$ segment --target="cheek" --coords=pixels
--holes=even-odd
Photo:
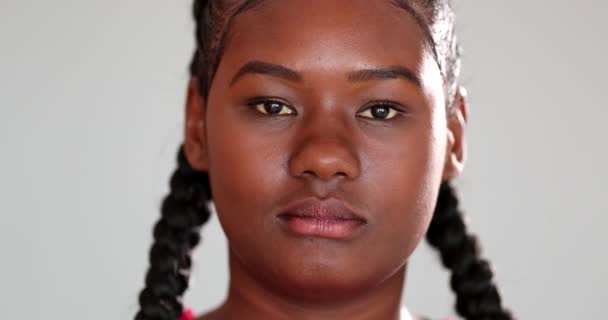
[[[283,169],[279,167],[282,159],[277,159],[276,144],[271,143],[268,137],[258,134],[256,130],[252,130],[240,123],[231,110],[209,109],[207,128],[207,137],[209,156],[209,171],[214,198],[214,202],[218,212],[220,220],[228,236],[240,232],[244,232],[247,228],[238,227],[245,221],[252,224],[257,222],[261,225],[266,212],[259,212],[270,208],[270,201],[276,191],[272,187],[277,185]]]
[[[440,121],[409,131],[411,132],[402,138],[398,149],[394,149],[394,143],[392,152],[379,150],[375,153],[385,157],[370,160],[375,163],[369,173],[369,185],[375,190],[376,198],[373,202],[378,207],[377,221],[378,227],[385,231],[380,234],[379,244],[384,243],[378,248],[383,248],[387,251],[399,252],[401,259],[406,258],[410,255],[418,244],[428,228],[435,207],[437,194],[442,175],[445,143],[445,130]]]

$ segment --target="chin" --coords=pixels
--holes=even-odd
[[[358,296],[367,292],[379,282],[380,278],[369,274],[364,274],[352,267],[340,269],[316,265],[308,265],[295,272],[291,271],[286,272],[273,280],[275,287],[283,295],[301,302],[305,302],[317,304],[322,303],[334,303],[341,300],[348,300]]]
[[[311,303],[333,302],[350,299],[366,292],[375,287],[385,279],[387,274],[391,272],[391,268],[376,264],[366,264],[360,262],[366,259],[366,250],[360,248],[354,243],[348,245],[331,240],[316,238],[300,239],[305,243],[300,243],[297,248],[291,246],[275,251],[273,267],[265,273],[270,275],[267,279],[281,294],[299,301],[307,301]]]
[[[352,237],[344,239],[335,239],[323,237],[295,235],[269,224],[273,227],[265,227],[252,228],[246,233],[231,232],[237,228],[226,228],[230,247],[232,262],[231,268],[238,268],[240,274],[246,274],[254,282],[279,296],[288,298],[299,303],[323,304],[351,300],[365,295],[384,284],[404,266],[406,258],[410,252],[406,250],[409,246],[399,245],[409,239],[394,241],[404,234],[401,230],[406,228],[387,229],[381,232],[376,228],[366,228]]]

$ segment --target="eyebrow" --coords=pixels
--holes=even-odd
[[[294,82],[302,82],[303,78],[301,74],[282,65],[259,61],[250,61],[240,68],[239,70],[232,79],[230,83],[230,86],[234,85],[238,79],[248,74],[262,74],[280,78]]]
[[[389,66],[387,67],[382,67],[363,69],[350,72],[347,75],[347,79],[350,81],[356,82],[373,80],[377,80],[396,79],[400,78],[411,82],[415,84],[416,86],[421,87],[421,81],[416,74],[409,69],[405,67],[401,66]]]
[[[379,67],[362,69],[349,72],[346,76],[346,79],[351,82],[361,82],[375,80],[404,79],[412,83],[421,88],[421,81],[416,74],[406,67],[400,66],[388,66],[386,67]],[[254,60],[249,62],[242,66],[239,70],[233,77],[229,86],[233,86],[239,79],[248,74],[260,74],[267,75],[298,83],[303,82],[303,77],[299,72],[278,64]]]

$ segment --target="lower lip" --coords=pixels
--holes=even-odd
[[[354,237],[362,228],[365,224],[365,221],[354,219],[342,219],[319,217],[280,216],[286,227],[292,232],[299,235],[310,236],[314,236],[335,239],[346,239]]]

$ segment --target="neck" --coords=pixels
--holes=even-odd
[[[379,319],[388,320],[405,320],[409,318],[409,313],[401,308],[401,299],[403,290],[406,266],[403,266],[379,284],[360,290],[361,292],[350,292],[346,295],[329,299],[304,299],[295,294],[287,294],[265,284],[264,280],[250,273],[231,252],[230,254],[230,282],[228,294],[225,301],[213,314],[213,319],[221,320],[228,319],[282,319],[305,320],[313,319],[350,320],[375,320]]]

